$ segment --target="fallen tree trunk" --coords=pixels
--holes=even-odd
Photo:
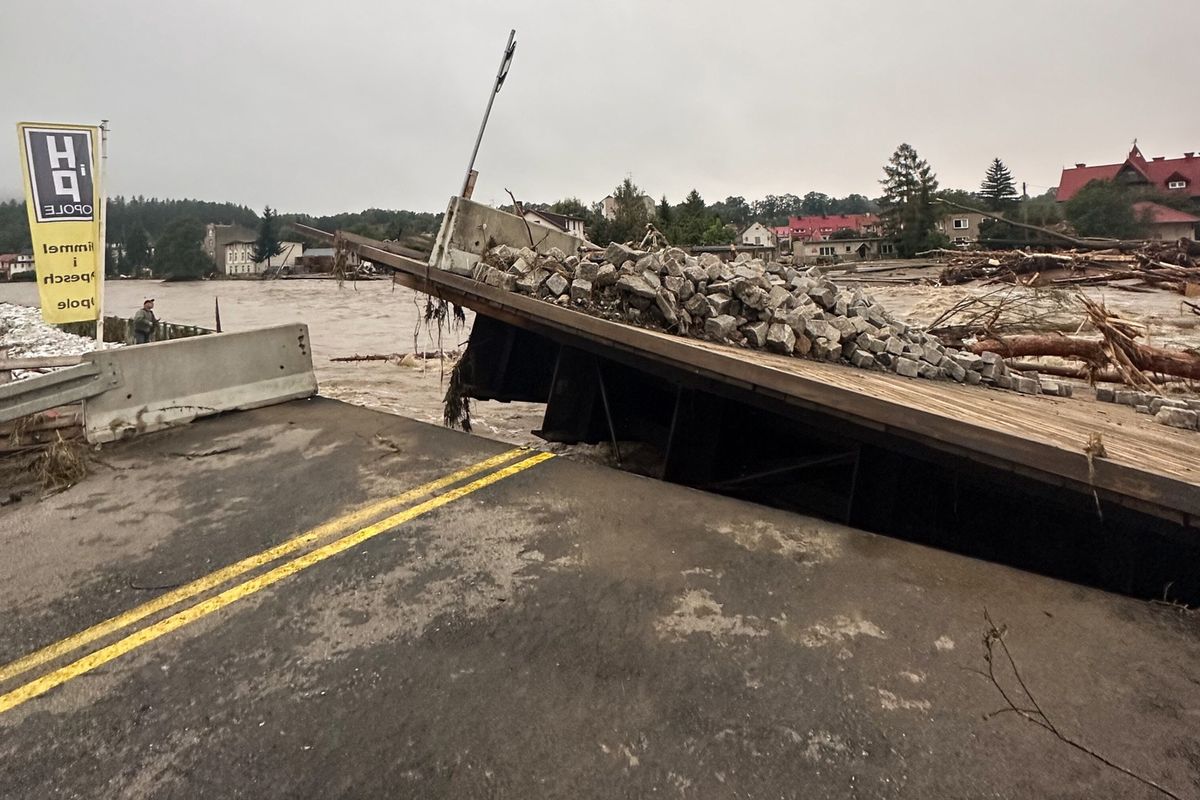
[[[1048,364],[1010,359],[1006,361],[1010,368],[1022,372],[1034,372],[1055,377],[1072,378],[1083,380],[1091,379],[1097,382],[1123,384],[1124,380],[1116,370],[1110,369],[1102,369],[1094,373],[1089,373],[1089,368],[1084,365]],[[1148,379],[1157,384],[1165,384],[1173,382],[1175,378],[1166,376],[1150,375]]]
[[[1016,335],[997,339],[981,340],[968,348],[975,353],[994,352],[1006,358],[1041,356],[1053,356],[1081,360],[1098,367],[1111,363],[1103,340],[1051,335]],[[1200,356],[1184,351],[1170,351],[1141,344],[1133,343],[1128,354],[1133,365],[1144,372],[1151,372],[1196,380],[1200,380]]]

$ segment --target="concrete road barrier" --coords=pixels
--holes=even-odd
[[[291,324],[250,331],[193,337],[92,353],[85,358],[103,369],[115,366],[124,379],[122,385],[85,401],[85,432],[89,443],[109,442],[190,422],[197,417],[233,410],[253,408],[316,395],[317,390],[307,325]]]

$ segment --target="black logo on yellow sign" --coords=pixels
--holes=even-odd
[[[94,201],[92,147],[92,133],[85,130],[26,127],[24,131],[27,161],[37,222],[90,221],[94,219]]]

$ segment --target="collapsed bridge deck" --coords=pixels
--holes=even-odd
[[[586,351],[750,394],[801,409],[814,410],[863,428],[1031,478],[1050,485],[1099,495],[1103,502],[1130,507],[1193,530],[1200,522],[1200,436],[1160,425],[1130,409],[1076,398],[1057,398],[902,378],[893,375],[709,343],[604,320],[528,297],[501,290],[389,251],[386,244],[349,234],[341,234],[347,245],[365,259],[392,268],[399,283],[469,308],[478,314]],[[1085,450],[1093,434],[1101,436],[1106,456],[1091,458]],[[329,236],[311,228],[308,234]]]

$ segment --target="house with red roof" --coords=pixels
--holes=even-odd
[[[1148,161],[1143,155],[1135,142],[1124,163],[1095,166],[1079,163],[1072,168],[1063,168],[1056,197],[1059,202],[1069,201],[1080,189],[1093,180],[1115,181],[1133,186],[1143,186],[1171,194],[1178,194],[1189,198],[1200,207],[1200,159],[1195,152],[1185,152],[1181,158],[1154,157]]]
[[[1197,227],[1200,222],[1200,217],[1149,201],[1141,201],[1133,204],[1133,209],[1136,216],[1148,224],[1150,239],[1169,241],[1185,238],[1195,239]]]
[[[832,234],[844,230],[852,230],[866,238],[879,236],[881,230],[879,216],[872,214],[847,214],[845,215],[818,215],[797,217],[791,216],[787,225],[775,229],[776,235],[781,239],[805,241],[819,241],[829,239]]]

